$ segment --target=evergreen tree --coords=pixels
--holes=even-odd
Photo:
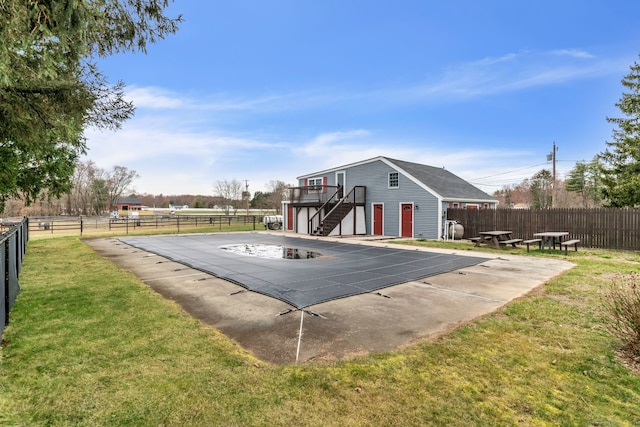
[[[268,204],[268,199],[270,195],[270,193],[260,192],[262,191],[256,191],[253,196],[250,206],[253,209],[265,209],[269,207]]]
[[[124,83],[110,84],[94,63],[97,58],[123,52],[146,51],[147,43],[152,43],[168,34],[174,33],[181,18],[171,19],[162,15],[170,0],[1,0],[0,5],[0,161],[0,208],[9,197],[23,197],[27,203],[33,202],[42,193],[58,196],[69,191],[77,158],[87,150],[83,132],[87,126],[117,130],[123,121],[131,117],[134,111],[133,105],[124,99]]]
[[[598,156],[603,164],[601,170],[602,174],[603,194],[606,203],[613,207],[635,207],[640,206],[640,65],[636,62],[630,67],[631,72],[623,78],[622,85],[629,91],[624,93],[616,105],[624,115],[619,118],[607,118],[607,121],[616,125],[612,133],[613,140],[607,142],[607,149]]]
[[[532,199],[532,208],[550,208],[552,205],[552,200],[553,178],[551,173],[548,170],[544,169],[533,175],[530,182],[530,188]]]
[[[601,164],[596,156],[591,162],[577,162],[575,166],[569,173],[569,175],[565,183],[565,187],[567,191],[578,193],[581,197],[583,203],[583,207],[595,207],[601,202],[602,187],[600,174]]]

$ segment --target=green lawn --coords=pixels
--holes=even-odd
[[[629,371],[616,355],[617,342],[604,326],[600,292],[616,273],[640,272],[640,254],[629,252],[597,251],[582,248],[566,257],[579,265],[501,310],[443,336],[396,351],[345,361],[273,367],[251,357],[230,339],[187,315],[179,306],[157,295],[136,278],[97,255],[76,236],[30,240],[20,280],[22,290],[12,312],[0,356],[0,425],[21,426],[245,426],[249,425],[382,426],[428,425],[443,426],[557,426],[628,426],[640,424],[640,375]],[[537,256],[565,257],[559,254]]]

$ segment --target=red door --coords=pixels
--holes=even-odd
[[[289,204],[287,206],[287,230],[293,230],[293,229],[294,223],[293,225],[294,217],[294,211],[293,207]]]
[[[402,212],[401,219],[401,236],[406,237],[413,238],[413,209],[412,204],[401,204],[401,211]]]
[[[373,204],[373,235],[383,235],[383,204]]]

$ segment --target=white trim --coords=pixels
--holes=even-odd
[[[455,200],[447,199],[443,199],[447,204],[452,203],[481,203],[485,203],[497,205],[497,203],[495,200],[479,199],[456,198]]]
[[[412,218],[411,229],[411,237],[412,239],[415,235],[415,206],[414,202],[399,202],[399,207],[398,205],[399,213],[399,227],[398,236],[401,237],[406,237],[402,235],[402,226],[403,222],[402,213],[402,206],[405,205],[411,205]]]
[[[374,233],[374,227],[375,211],[374,206],[377,205],[382,205],[382,235],[384,235],[385,225],[385,215],[384,202],[372,202],[370,206],[371,206],[371,214],[370,216],[371,220],[370,224],[371,234],[373,237]]]
[[[314,177],[306,179],[306,183],[310,190],[320,190],[324,184],[324,177],[320,176],[314,176]],[[314,183],[312,184],[310,183],[313,179]],[[317,182],[319,179],[320,183],[318,184]]]
[[[428,192],[440,201],[442,201],[443,197],[435,191],[413,176],[387,159],[382,157],[378,158],[389,167],[397,171],[403,175],[411,181]]]
[[[396,170],[388,172],[387,179],[387,189],[392,190],[399,189],[400,187],[400,174],[401,173]],[[395,187],[391,185],[391,174],[397,174],[397,179],[396,177],[397,184]]]
[[[341,170],[345,170],[353,167],[358,166],[365,164],[374,162],[382,159],[382,155],[377,157],[373,158],[337,167],[328,169],[318,172],[308,174],[297,177],[296,179],[299,180],[318,175],[324,175],[333,172]]]
[[[444,196],[439,194],[404,170],[394,163],[393,163],[384,156],[378,156],[376,157],[345,165],[340,166],[322,171],[303,175],[296,178],[298,180],[314,177],[318,175],[325,175],[328,173],[342,170],[346,170],[353,167],[375,162],[377,161],[381,161],[391,168],[400,172],[416,184],[430,193],[440,201],[445,200]],[[460,199],[461,202],[485,202],[497,205],[497,199]],[[450,196],[446,200],[451,200]]]
[[[338,177],[341,173],[342,174],[343,178],[343,196],[346,195],[347,183],[347,177],[346,170],[343,169],[335,171],[335,184],[336,188],[339,184],[338,181]]]

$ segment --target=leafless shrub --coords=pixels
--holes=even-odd
[[[608,326],[610,330],[623,344],[623,349],[636,359],[640,357],[640,273],[634,273],[627,275],[617,274],[612,280],[608,288],[603,294],[603,303],[607,311],[609,318],[609,322]]]

